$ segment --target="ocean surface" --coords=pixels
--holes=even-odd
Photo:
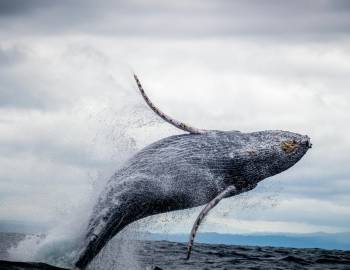
[[[137,262],[137,264],[129,264],[123,268],[120,264],[117,270],[126,269],[133,270],[131,265],[137,265],[137,269],[153,270],[154,269],[191,269],[195,270],[216,269],[256,269],[310,269],[314,270],[319,269],[346,269],[350,270],[350,251],[331,250],[321,249],[279,248],[273,247],[241,246],[225,245],[196,243],[190,260],[185,262],[186,244],[182,243],[163,241],[138,241],[136,250],[129,259]],[[0,233],[0,259],[8,259],[7,249],[12,245],[15,245],[25,236],[20,234],[6,233]],[[115,269],[112,264],[108,266],[98,266],[98,260],[91,269]]]

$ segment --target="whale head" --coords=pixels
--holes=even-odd
[[[272,130],[274,131],[268,130],[266,131],[262,131],[250,133],[241,133],[241,136],[233,135],[232,138],[232,143],[233,147],[237,147],[237,139],[241,140],[241,145],[244,145],[241,149],[242,163],[238,162],[240,169],[240,178],[250,178],[243,181],[253,182],[254,184],[266,178],[280,173],[288,169],[297,163],[306,153],[312,146],[310,139],[307,135],[302,135],[288,131]],[[237,169],[237,161],[234,156],[231,164],[235,167]]]

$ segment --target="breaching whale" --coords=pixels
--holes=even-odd
[[[187,259],[189,258],[196,232],[205,215],[221,200],[250,190],[256,187],[261,180],[280,173],[291,167],[299,161],[311,146],[310,137],[287,131],[273,130],[245,133],[237,131],[224,131],[197,129],[174,119],[160,111],[148,98],[138,78],[134,75],[138,88],[144,99],[151,109],[164,120],[187,133],[168,137],[153,143],[138,152],[121,167],[110,179],[101,194],[94,208],[87,228],[87,232],[74,265],[79,269],[85,269],[111,238],[132,222],[156,214],[206,205],[194,223],[188,243]]]

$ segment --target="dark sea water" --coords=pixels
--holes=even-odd
[[[350,270],[350,251],[315,249],[280,248],[272,247],[240,246],[225,245],[203,244],[196,243],[190,260],[185,262],[186,244],[166,241],[142,241],[137,245],[138,247],[135,253],[130,259],[138,261],[138,269],[157,270],[161,269],[165,270],[172,269],[191,269],[195,270],[216,269],[249,269],[253,270],[264,269],[310,269],[314,270],[319,269],[346,269]],[[0,234],[0,259],[7,259],[8,255],[6,251],[10,245],[14,245],[23,238],[23,235],[17,234]]]
[[[285,248],[265,247],[243,246],[214,245],[212,244],[196,244],[191,257],[189,261],[185,261],[186,247],[185,243],[178,243],[161,241],[155,242],[145,242],[143,250],[139,250],[139,260],[145,265],[153,264],[162,269],[194,269],[192,270],[216,269],[276,269],[350,269],[350,251],[329,250],[319,249],[305,249]]]

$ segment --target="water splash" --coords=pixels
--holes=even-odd
[[[135,98],[138,94],[132,87],[119,84],[121,92],[116,89],[112,98],[107,98],[86,97],[77,103],[72,110],[75,116],[85,123],[87,132],[90,139],[86,146],[87,154],[98,160],[99,166],[86,170],[86,184],[88,192],[84,195],[79,194],[81,199],[73,205],[70,200],[63,199],[55,211],[55,217],[49,230],[37,235],[28,235],[16,246],[8,250],[10,260],[29,261],[39,261],[63,267],[71,267],[82,242],[93,206],[106,182],[122,163],[136,151],[144,138],[139,130],[147,130],[147,127],[156,127],[160,121],[148,111],[141,98]],[[128,244],[130,236],[137,237],[136,228],[132,226],[111,242],[98,259],[98,263],[93,265],[93,269],[108,269],[107,265],[118,265],[118,269],[135,269],[137,260],[129,260],[135,248],[134,244]],[[134,261],[132,268],[127,268],[131,261]]]

